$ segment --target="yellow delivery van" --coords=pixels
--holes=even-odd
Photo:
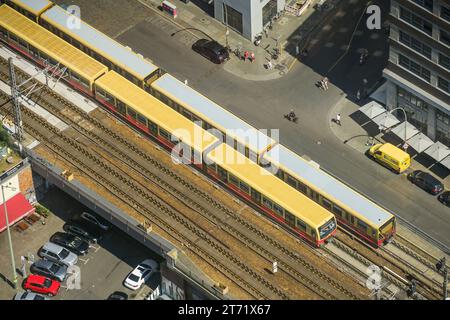
[[[377,144],[370,148],[369,155],[378,162],[392,170],[398,173],[402,173],[404,171],[409,167],[411,162],[410,155],[402,150],[389,143],[383,144]]]

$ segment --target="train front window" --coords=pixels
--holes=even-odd
[[[326,237],[336,229],[336,224],[334,219],[333,218],[323,225],[324,226],[319,227],[319,231],[320,239],[322,239]]]

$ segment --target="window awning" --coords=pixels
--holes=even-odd
[[[411,147],[418,153],[420,153],[424,151],[434,144],[434,142],[429,138],[425,135],[421,133],[415,135],[407,141],[407,144]]]
[[[32,213],[35,209],[29,202],[22,193],[19,193],[14,196],[6,201],[6,205],[8,214],[9,225],[12,225],[24,217]],[[6,222],[3,202],[0,206],[0,232],[6,229]]]
[[[449,156],[445,158],[441,161],[440,160],[440,164],[444,166],[448,169],[450,170],[450,156]]]
[[[423,152],[425,153],[434,159],[439,162],[443,160],[445,158],[450,155],[450,150],[448,147],[444,145],[440,142],[436,142],[426,150]]]
[[[408,140],[419,133],[419,129],[418,131],[413,125],[408,122],[403,122],[397,126],[390,131],[403,140],[405,140],[405,126],[406,128],[406,140]]]
[[[388,112],[386,112],[379,115],[372,119],[372,121],[376,123],[377,125],[383,129],[387,129],[392,127],[400,122],[395,116]]]
[[[381,105],[375,101],[372,101],[359,108],[360,111],[365,114],[368,118],[372,119],[380,115],[381,114],[386,112],[386,109]]]

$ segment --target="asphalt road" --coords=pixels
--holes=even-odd
[[[170,36],[177,28],[167,23],[159,23],[158,19],[153,19],[154,12],[148,11],[147,18],[126,29],[117,39],[129,45],[138,52],[152,59],[155,63],[182,80],[188,79],[189,85],[256,127],[280,129],[280,142],[301,155],[307,155],[323,167],[445,244],[450,246],[450,209],[442,205],[433,197],[407,182],[404,177],[395,175],[345,144],[334,136],[329,127],[329,114],[332,107],[341,100],[343,91],[351,97],[362,85],[362,78],[368,78],[370,86],[379,79],[388,54],[384,31],[370,31],[366,29],[364,19],[356,33],[348,53],[333,70],[329,70],[346,50],[365,3],[363,0],[341,1],[334,19],[327,25],[322,26],[321,32],[314,38],[315,46],[310,48],[308,58],[301,63],[297,63],[286,77],[272,81],[252,82],[236,77],[225,71],[222,66],[214,65],[192,51],[187,41],[179,34]],[[315,85],[326,73],[333,84],[327,92],[318,89]],[[285,121],[282,115],[293,107],[300,119],[297,125]],[[368,48],[371,56],[365,66],[359,67],[359,53],[361,48]],[[387,9],[387,0],[375,1]],[[75,1],[86,6],[85,1]]]

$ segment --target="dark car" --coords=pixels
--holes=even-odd
[[[450,207],[450,191],[446,191],[444,192],[438,196],[438,200],[445,205],[449,207]]]
[[[83,223],[87,222],[92,224],[93,226],[98,227],[105,231],[108,231],[110,227],[110,224],[104,219],[92,213],[88,212],[82,212],[82,213],[72,218],[72,221],[77,221]]]
[[[90,226],[85,223],[77,222],[67,222],[63,227],[64,231],[65,231],[70,234],[77,236],[85,240],[90,242],[97,243],[102,237],[102,233],[101,229],[93,227]]]
[[[210,60],[216,64],[220,64],[224,62],[229,59],[229,54],[228,50],[217,42],[213,40],[204,39],[200,39],[195,43],[193,44],[192,49]]]
[[[58,281],[63,282],[67,274],[67,266],[63,265],[47,260],[39,260],[31,265],[30,269],[31,273],[47,277]]]
[[[439,194],[444,188],[442,183],[433,176],[431,174],[424,172],[420,170],[416,170],[408,175],[408,177],[412,183],[416,184],[418,186],[424,190],[432,194],[433,195]]]
[[[78,255],[83,255],[87,253],[89,248],[89,243],[81,238],[72,234],[61,232],[57,232],[50,238],[50,242],[52,242],[66,248],[67,249]]]
[[[107,300],[126,300],[128,299],[128,295],[126,293],[118,291],[116,291],[110,295]]]

